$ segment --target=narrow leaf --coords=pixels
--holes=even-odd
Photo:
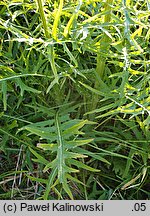
[[[46,200],[48,200],[48,196],[52,186],[55,178],[57,174],[57,168],[56,168],[54,169],[53,169],[49,176],[47,185],[45,191],[44,196],[43,194],[43,199]]]
[[[34,176],[27,175],[27,176],[31,181],[35,181],[41,183],[47,184],[48,182],[48,180],[40,178],[32,177]]]
[[[45,164],[45,165],[49,163],[49,161],[48,161],[40,155],[30,147],[29,148],[29,149],[33,155],[37,157],[39,163]]]
[[[7,109],[7,82],[6,81],[2,81],[2,87],[3,101],[4,111],[8,110]]]
[[[68,185],[66,178],[65,179],[64,177],[63,182],[62,184],[63,188],[69,196],[72,201],[74,199],[71,191]]]
[[[92,172],[100,172],[100,170],[96,169],[84,164],[84,163],[81,162],[73,159],[68,160],[74,165],[80,168],[88,170]]]

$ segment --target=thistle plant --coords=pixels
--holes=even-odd
[[[150,153],[149,149],[150,141],[150,91],[149,78],[150,66],[149,40],[150,34],[149,25],[150,6],[149,1],[101,0],[44,1],[40,0],[28,1],[17,1],[5,0],[0,2],[0,110],[0,180],[1,184],[0,199],[117,199],[149,199],[149,163]]]

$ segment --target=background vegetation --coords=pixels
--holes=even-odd
[[[0,36],[1,40],[0,47],[0,174],[0,199],[117,199],[150,199],[150,194],[150,162],[150,52],[150,0],[62,0],[58,1],[50,0],[2,0],[0,4]]]

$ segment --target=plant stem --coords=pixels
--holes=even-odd
[[[110,40],[109,36],[105,33],[103,33],[103,35],[100,41],[100,47],[99,51],[97,55],[97,63],[96,72],[99,76],[102,80],[103,79],[105,68],[106,59],[106,55],[108,51],[110,44]],[[111,20],[111,8],[110,4],[111,6],[113,2],[113,0],[107,0],[105,4],[105,11],[109,12],[104,16],[104,23],[109,23]],[[107,28],[108,30],[108,27]]]
[[[100,49],[98,51],[97,58],[96,75],[95,85],[94,88],[96,89],[105,88],[105,85],[103,81],[104,74],[105,70],[106,62],[106,57],[110,44],[110,39],[108,35],[104,32],[102,38],[100,40]],[[111,5],[113,4],[113,0],[106,0],[106,2],[104,6],[105,10],[107,13],[104,17],[104,23],[109,23],[111,20]],[[91,110],[92,110],[96,109],[99,97],[99,96],[93,93],[92,96],[92,105]],[[91,121],[94,117],[94,115],[91,115]],[[108,27],[107,28],[108,30]]]
[[[44,30],[46,38],[50,38],[50,36],[48,30],[47,24],[44,11],[43,9],[42,0],[37,0],[38,7],[41,18],[43,25]]]
[[[52,35],[55,40],[57,40],[57,31],[58,25],[60,18],[63,7],[63,0],[60,0],[58,9],[54,20],[52,31]]]
[[[59,88],[58,83],[58,77],[57,70],[55,64],[54,52],[54,48],[52,44],[51,46],[47,46],[47,48],[48,58],[53,72],[55,81],[54,91],[56,96],[55,99],[57,105],[59,105],[61,102],[62,94]],[[50,35],[48,29],[47,21],[46,20],[44,11],[43,7],[42,0],[37,0],[38,9],[39,11],[43,26],[44,30],[45,37],[48,39],[50,39]],[[56,31],[58,23],[62,8],[63,4],[63,0],[60,0],[59,10],[58,11],[57,15],[57,19],[55,19],[54,24],[52,31],[52,35],[54,36],[54,39],[56,39],[57,33]],[[48,89],[47,94],[49,91]]]

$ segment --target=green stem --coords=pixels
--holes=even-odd
[[[104,32],[102,38],[100,40],[100,48],[97,55],[97,59],[96,74],[95,86],[93,87],[96,89],[105,88],[105,84],[104,84],[103,80],[106,64],[106,56],[109,49],[110,43],[110,39],[108,35]],[[108,12],[104,17],[104,23],[109,23],[111,20],[111,5],[113,4],[113,0],[106,0],[106,2],[104,6],[106,11]],[[92,105],[91,110],[92,110],[96,109],[99,98],[99,96],[93,93],[92,98]],[[91,115],[91,121],[94,117],[94,115]],[[108,30],[108,27],[107,28]]]
[[[52,35],[55,40],[57,40],[57,32],[58,24],[60,20],[61,13],[63,8],[63,0],[60,0],[58,10],[55,17],[52,30]]]
[[[42,0],[37,0],[38,8],[40,15],[42,21],[45,34],[46,38],[50,38],[50,36],[48,30],[47,24],[44,11],[43,9]]]
[[[100,47],[99,51],[97,55],[97,66],[96,71],[98,75],[99,75],[101,79],[103,79],[105,68],[106,61],[106,57],[110,44],[110,39],[108,35],[105,34],[107,33],[103,33],[103,35],[100,41]],[[109,23],[111,20],[111,8],[110,4],[111,6],[113,2],[113,0],[107,0],[104,7],[105,7],[105,11],[109,12],[104,16],[104,23]],[[108,27],[107,28],[108,30]]]
[[[55,83],[54,89],[55,95],[56,96],[55,99],[57,105],[59,105],[61,103],[62,93],[59,88],[58,83],[58,77],[57,70],[55,65],[54,50],[54,48],[52,44],[51,46],[47,46],[48,58],[54,75]],[[37,0],[38,8],[42,22],[44,30],[45,37],[48,39],[50,39],[50,35],[48,29],[47,21],[46,20],[44,11],[43,7],[42,0]],[[63,0],[60,0],[60,3],[58,12],[56,18],[57,18],[54,22],[54,27],[53,25],[52,33],[54,37],[54,39],[56,39],[57,33],[56,31],[58,24],[59,19],[63,5]],[[48,87],[47,92],[48,93],[50,89]]]

